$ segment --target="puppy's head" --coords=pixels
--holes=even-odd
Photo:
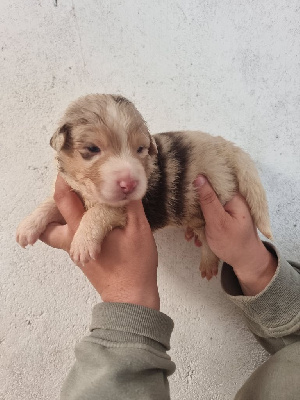
[[[59,128],[52,137],[50,143],[57,152],[59,168],[68,183],[83,196],[84,200],[92,203],[99,202],[109,204],[113,206],[122,206],[132,200],[142,199],[147,189],[147,179],[152,171],[154,159],[157,152],[155,141],[150,135],[144,120],[132,103],[121,96],[93,94],[83,97],[72,103],[66,111]]]

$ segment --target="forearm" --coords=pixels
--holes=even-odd
[[[61,400],[97,399],[106,400],[117,399],[127,400],[149,399],[164,400],[169,399],[169,389],[167,377],[175,371],[175,365],[166,353],[169,348],[169,341],[173,326],[172,320],[162,313],[148,308],[131,304],[115,303],[100,303],[94,309],[91,330],[91,335],[83,339],[76,347],[76,361],[66,380],[62,390]]]
[[[274,274],[267,286],[259,293],[254,296],[245,296],[237,278],[231,266],[224,264],[222,270],[222,286],[229,297],[243,312],[247,320],[249,327],[268,351],[275,352],[284,346],[300,339],[300,267],[297,263],[292,265],[282,258],[279,252],[272,245],[267,245],[269,249],[275,253],[278,260],[278,265]]]

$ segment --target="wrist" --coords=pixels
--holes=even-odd
[[[118,303],[126,303],[138,305],[153,309],[159,311],[160,309],[160,300],[158,290],[156,286],[156,289],[150,290],[133,290],[129,292],[125,291],[124,289],[118,290],[115,289],[112,294],[110,291],[102,291],[101,296],[103,302]]]
[[[260,241],[259,245],[253,249],[248,258],[247,262],[242,265],[232,267],[238,279],[244,295],[249,296],[254,296],[258,294],[263,291],[272,279],[276,271],[278,263],[277,257],[267,250],[267,249],[261,241]]]

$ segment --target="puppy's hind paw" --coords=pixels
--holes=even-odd
[[[199,240],[198,235],[194,233],[193,229],[189,227],[187,227],[185,233],[185,237],[186,241],[191,241],[194,237],[194,243],[196,247],[200,247],[202,246],[202,242]]]
[[[192,240],[194,236],[194,232],[192,228],[188,227],[187,227],[185,231],[185,238],[187,241],[191,241]]]
[[[201,276],[202,278],[206,278],[209,282],[213,276],[217,276],[218,272],[218,266],[212,266],[214,267],[208,266],[209,267],[200,265],[200,270]]]

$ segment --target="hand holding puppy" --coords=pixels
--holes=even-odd
[[[273,277],[277,266],[277,259],[266,248],[258,236],[257,229],[251,216],[249,208],[244,198],[239,193],[223,207],[216,195],[213,189],[204,176],[201,175],[195,180],[194,185],[198,191],[200,204],[206,223],[205,230],[207,242],[212,251],[221,259],[232,266],[245,295],[256,295],[264,289]]]
[[[157,250],[153,236],[140,201],[134,201],[128,204],[128,223],[124,229],[115,228],[104,240],[100,257],[87,263],[82,269],[84,273],[101,296],[103,301],[112,302],[125,302],[143,305],[155,309],[159,309],[159,296],[157,286]],[[241,195],[237,195],[223,207],[219,201],[213,189],[204,177],[200,176],[196,180],[194,184],[198,191],[200,204],[206,221],[206,234],[208,243],[217,256],[232,266],[239,280],[245,295],[254,295],[260,292],[268,284],[275,272],[277,264],[275,257],[267,250],[259,238],[247,204]],[[55,187],[55,197],[56,203],[66,222],[65,226],[55,223],[49,225],[40,238],[44,242],[53,247],[63,249],[69,253],[71,243],[85,210],[79,198],[59,175]]]
[[[102,300],[106,302],[117,302],[137,304],[159,310],[160,303],[157,285],[157,267],[158,261],[156,245],[149,225],[145,215],[141,201],[131,201],[127,207],[127,225],[124,229],[116,228],[107,235],[103,242],[100,256],[96,260],[92,260],[80,268],[101,296]],[[69,253],[71,243],[85,210],[79,198],[64,181],[62,177],[58,175],[55,187],[55,201],[66,222],[66,225],[50,224],[39,239],[53,247],[63,249]]]

